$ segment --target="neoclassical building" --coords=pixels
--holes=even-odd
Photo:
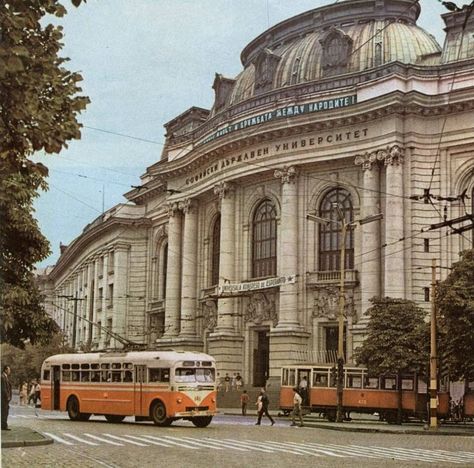
[[[432,258],[445,268],[457,260],[460,251],[473,246],[472,230],[457,234],[449,226],[428,230],[431,225],[471,213],[474,184],[474,19],[467,9],[442,15],[447,27],[444,47],[415,23],[421,8],[415,0],[346,0],[295,16],[267,30],[245,47],[241,54],[242,72],[232,79],[216,73],[214,81],[215,100],[211,110],[192,107],[166,124],[166,143],[160,159],[141,177],[141,186],[125,194],[129,204],[118,205],[90,224],[64,251],[47,278],[55,316],[73,344],[93,349],[120,346],[103,328],[148,347],[205,350],[216,357],[220,372],[240,373],[248,384],[258,385],[279,375],[280,366],[298,361],[333,362],[338,342],[338,310],[341,274],[344,286],[344,347],[346,361],[351,363],[354,349],[363,341],[368,320],[366,312],[374,295],[407,298],[429,309]],[[343,241],[341,220],[352,225]],[[340,249],[345,240],[345,262],[341,265]],[[329,223],[319,222],[313,216],[333,220]],[[439,269],[439,278],[445,277],[446,269]]]

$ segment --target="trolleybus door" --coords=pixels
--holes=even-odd
[[[51,410],[60,410],[60,382],[61,366],[52,366],[52,395]]]
[[[135,415],[141,415],[143,408],[143,389],[144,391],[143,385],[146,381],[146,369],[147,369],[145,365],[135,365],[134,394],[134,411]]]

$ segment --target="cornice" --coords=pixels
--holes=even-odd
[[[230,151],[234,151],[263,142],[291,136],[304,134],[317,131],[328,131],[338,128],[369,122],[393,115],[419,115],[425,117],[433,117],[466,111],[474,108],[474,97],[471,89],[463,89],[451,94],[451,100],[455,95],[456,101],[447,102],[447,95],[430,96],[413,91],[407,93],[396,91],[364,101],[338,112],[334,111],[312,115],[313,121],[309,121],[308,114],[281,121],[270,121],[252,129],[255,133],[249,135],[244,132],[230,134],[210,143],[204,147],[197,147],[186,156],[160,165],[159,171],[153,175],[163,181],[173,177],[181,176],[194,171],[203,164],[213,162]]]
[[[84,250],[87,246],[89,244],[101,236],[120,226],[149,227],[152,223],[150,219],[144,217],[135,219],[133,218],[117,218],[111,217],[104,222],[83,233],[72,242],[61,256],[49,275],[50,279],[54,281],[61,275],[78,253]],[[106,249],[110,246],[108,245],[103,247]]]

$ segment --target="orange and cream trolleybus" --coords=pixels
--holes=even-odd
[[[204,353],[179,351],[147,351],[143,352],[118,352],[63,354],[51,356],[43,362],[41,376],[41,409],[67,411],[71,420],[87,421],[92,414],[105,416],[108,422],[120,422],[127,416],[134,416],[137,421],[152,420],[156,425],[167,426],[177,419],[191,420],[196,427],[207,427],[216,413],[216,375],[214,358]]]

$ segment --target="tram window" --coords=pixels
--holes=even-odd
[[[287,369],[283,369],[282,384],[282,385],[287,386],[289,385],[289,370]]]
[[[133,378],[132,377],[132,371],[128,370],[126,371],[124,371],[124,376],[123,381],[126,382],[132,382]]]
[[[72,371],[71,374],[71,380],[75,382],[78,382],[80,379],[80,372],[78,371]]]
[[[351,374],[347,375],[347,382],[346,386],[349,388],[362,388],[362,377],[359,375],[349,375]]]
[[[92,364],[91,365],[91,369],[99,369],[99,367],[100,367],[98,363],[94,363]]]
[[[91,374],[91,382],[99,382],[100,380],[100,372],[98,371],[92,371]]]
[[[80,367],[80,365],[78,364],[72,364],[71,368],[74,369],[79,369]]]
[[[106,371],[101,371],[101,381],[104,382],[109,382],[111,381],[111,377],[110,372]]]
[[[199,368],[201,369],[196,369],[196,380],[199,382],[214,382],[215,378],[215,370],[213,369],[207,369]]]
[[[169,382],[169,378],[170,370],[166,368],[150,368],[149,371],[149,382]]]
[[[81,382],[89,382],[90,378],[90,374],[89,371],[81,371]]]
[[[112,363],[111,366],[112,369],[121,369],[121,363]]]
[[[402,390],[412,390],[414,389],[414,385],[413,378],[402,378]]]
[[[71,372],[69,371],[63,371],[62,376],[62,380],[63,382],[67,382],[71,381]]]
[[[101,369],[109,369],[109,363],[102,363],[101,365]]]
[[[70,369],[70,364],[63,364],[62,367],[62,369]]]
[[[90,366],[87,362],[86,364],[82,364],[80,365],[81,369],[89,369],[90,367]]]
[[[43,380],[48,381],[50,380],[50,370],[44,370],[43,373]]]
[[[121,371],[112,371],[112,382],[114,383],[118,383],[122,381]]]
[[[328,377],[327,372],[323,373],[318,372],[314,372],[313,375],[313,386],[316,387],[327,387],[328,385]]]
[[[365,377],[364,382],[364,388],[369,389],[378,389],[379,385],[379,381],[378,378],[374,377]]]
[[[296,384],[296,370],[294,369],[290,369],[289,372],[288,384],[291,386],[295,386]]]
[[[386,377],[382,378],[382,389],[389,390],[395,390],[396,388],[396,379],[393,377]]]

